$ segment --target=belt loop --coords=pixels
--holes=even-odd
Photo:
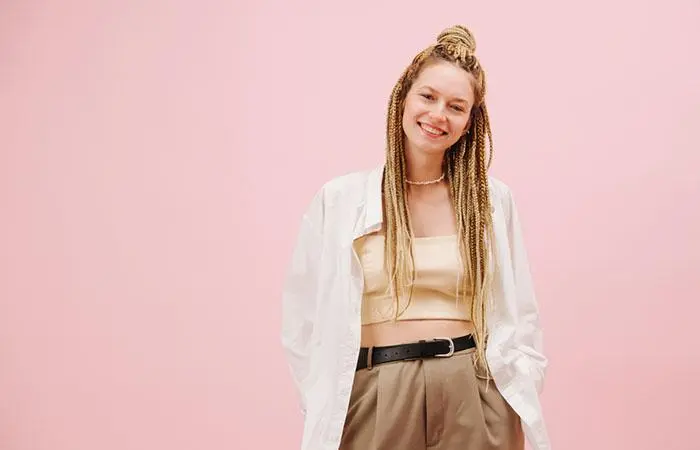
[[[372,364],[373,354],[373,346],[369,346],[367,356],[367,368],[368,370],[372,370],[373,366]]]

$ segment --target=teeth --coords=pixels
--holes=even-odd
[[[422,128],[429,132],[429,133],[437,135],[442,135],[443,133],[443,131],[439,129],[432,127],[426,124],[421,124]]]

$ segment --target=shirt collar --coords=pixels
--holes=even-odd
[[[380,229],[383,221],[382,204],[382,186],[384,170],[384,163],[373,169],[369,172],[365,188],[364,218],[357,223],[354,235],[355,239]]]

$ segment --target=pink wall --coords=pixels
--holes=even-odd
[[[378,164],[383,157],[385,106],[392,85],[411,57],[448,25],[464,23],[476,32],[479,53],[488,72],[496,151],[493,173],[511,185],[518,199],[538,290],[551,365],[543,400],[554,448],[569,450],[695,450],[700,353],[697,336],[700,290],[696,275],[700,257],[700,89],[697,53],[700,4],[690,0],[606,2],[510,2],[345,2],[294,2],[80,1],[5,1],[0,4],[0,443],[2,450],[298,449],[301,423],[279,344],[279,290],[301,209],[317,186],[334,175]]]

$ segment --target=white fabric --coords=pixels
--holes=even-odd
[[[382,224],[381,195],[382,165],[371,170],[356,172],[331,179],[317,192],[303,216],[283,292],[282,307],[282,343],[300,399],[304,420],[302,450],[338,450],[349,402],[360,344],[363,271],[353,247],[354,239],[380,229]],[[496,387],[522,419],[524,431],[533,450],[551,450],[550,443],[541,410],[538,394],[542,391],[547,359],[544,355],[538,310],[516,207],[509,189],[502,181],[489,177],[495,240],[494,282],[491,294],[493,306],[487,316],[489,338],[486,354]]]

